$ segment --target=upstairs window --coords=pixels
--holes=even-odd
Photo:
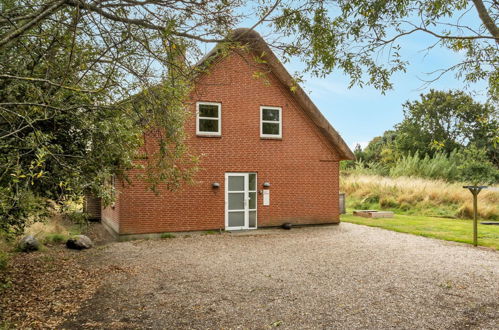
[[[203,102],[197,102],[196,121],[196,134],[206,136],[221,136],[221,103]]]
[[[275,107],[261,106],[260,109],[261,112],[260,135],[263,138],[282,138],[282,109],[279,107]]]

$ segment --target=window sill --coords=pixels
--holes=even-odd
[[[196,135],[197,137],[210,138],[220,138],[223,136],[220,134],[203,134],[197,133]]]
[[[260,136],[260,139],[263,140],[282,140],[282,137],[279,137],[275,136],[277,137],[267,136]]]

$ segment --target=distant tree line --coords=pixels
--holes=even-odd
[[[363,150],[358,144],[355,149],[356,161],[344,164],[344,168],[392,176],[415,176],[487,184],[499,182],[499,112],[497,104],[492,100],[484,104],[476,101],[469,95],[461,91],[441,91],[431,90],[426,94],[422,94],[420,100],[407,102],[403,105],[404,119],[391,130],[385,131],[382,136],[374,137]]]

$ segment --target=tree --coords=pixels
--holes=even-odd
[[[175,39],[163,39],[163,35],[146,31],[133,31],[133,26],[98,20],[84,13],[78,8],[67,6],[51,14],[3,46],[0,55],[0,229],[10,233],[21,231],[28,218],[44,211],[45,199],[60,201],[79,197],[87,189],[108,201],[112,198],[112,187],[103,183],[113,175],[124,175],[126,170],[141,166],[155,170],[145,171],[152,188],[160,182],[174,188],[188,180],[195,167],[194,159],[189,154],[183,142],[184,102],[189,89],[188,71],[178,58],[183,46],[182,41]],[[3,33],[11,24],[17,26],[36,19],[33,15],[49,8],[43,1],[32,7],[20,1],[2,2],[2,14],[8,13],[9,21],[0,23]],[[144,142],[144,133],[153,130],[161,146],[143,158],[139,153]],[[156,62],[164,64],[158,71],[149,67],[153,57]],[[144,41],[153,44],[162,41],[156,45],[144,45]]]
[[[394,146],[394,142],[396,138],[397,134],[394,130],[387,130],[380,136],[373,138],[369,143],[364,150],[364,156],[366,161],[377,162],[385,164],[389,164],[394,162],[397,155],[397,151]]]
[[[294,7],[284,5],[281,13],[277,15],[273,22],[278,30],[291,38],[297,36],[291,44],[283,46],[287,54],[300,54],[303,61],[308,64],[307,70],[321,76],[338,69],[342,70],[350,76],[351,85],[371,85],[383,91],[392,88],[390,77],[396,72],[405,71],[408,63],[400,54],[402,40],[418,34],[425,34],[434,38],[434,43],[429,44],[426,50],[429,56],[440,46],[465,56],[463,60],[432,73],[427,80],[431,82],[448,72],[454,72],[458,78],[467,83],[486,79],[489,83],[489,92],[491,97],[499,97],[499,73],[498,69],[499,29],[496,23],[499,17],[499,2],[476,0],[471,1],[459,0],[416,1],[398,0],[393,1],[381,0],[337,0],[330,7],[323,1],[310,1],[298,4]]]
[[[454,150],[463,148],[473,144],[480,148],[486,148],[490,159],[497,163],[498,154],[497,147],[499,127],[499,113],[497,108],[489,104],[481,104],[475,101],[468,95],[461,91],[447,91],[449,92],[431,90],[428,94],[421,94],[421,101],[408,102],[404,104],[404,120],[396,126],[397,136],[395,140],[396,148],[403,154],[413,154],[418,151],[421,156],[427,154],[431,156],[438,151],[443,151],[448,154]]]
[[[461,181],[474,185],[482,185],[495,184],[499,182],[499,168],[491,162],[484,148],[478,148],[473,144],[457,155],[460,158],[458,167]]]

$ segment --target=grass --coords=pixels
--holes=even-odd
[[[34,235],[42,244],[59,244],[66,241],[66,240],[75,235],[81,234],[82,227],[80,224],[76,224],[70,221],[66,220],[60,215],[55,215],[48,220],[41,222],[36,222],[32,224],[25,230],[25,234]]]
[[[161,239],[166,239],[173,238],[177,237],[173,234],[169,233],[162,233],[160,236]]]
[[[382,228],[398,232],[406,233],[435,238],[450,241],[472,244],[473,229],[472,226],[472,220],[450,219],[424,216],[406,215],[395,215],[394,218],[379,218],[375,219],[359,217],[349,214],[341,215],[341,220],[345,222]],[[489,247],[499,250],[499,226],[495,225],[482,225],[478,223],[478,245]]]
[[[43,244],[59,244],[64,242],[68,240],[69,238],[69,236],[64,234],[56,233],[48,233],[44,238]]]
[[[209,231],[205,231],[202,235],[212,235],[219,234],[219,232],[212,230],[207,230]]]
[[[407,177],[401,177],[395,178],[361,174],[343,174],[341,178],[341,191],[346,192],[347,207],[355,209],[379,209],[392,210],[399,214],[418,215],[468,219],[472,218],[473,207],[471,193],[466,189],[462,188],[462,183],[450,183],[440,180],[435,180]],[[499,220],[499,191],[487,189],[481,192],[478,197],[478,205],[479,217],[490,220]]]

